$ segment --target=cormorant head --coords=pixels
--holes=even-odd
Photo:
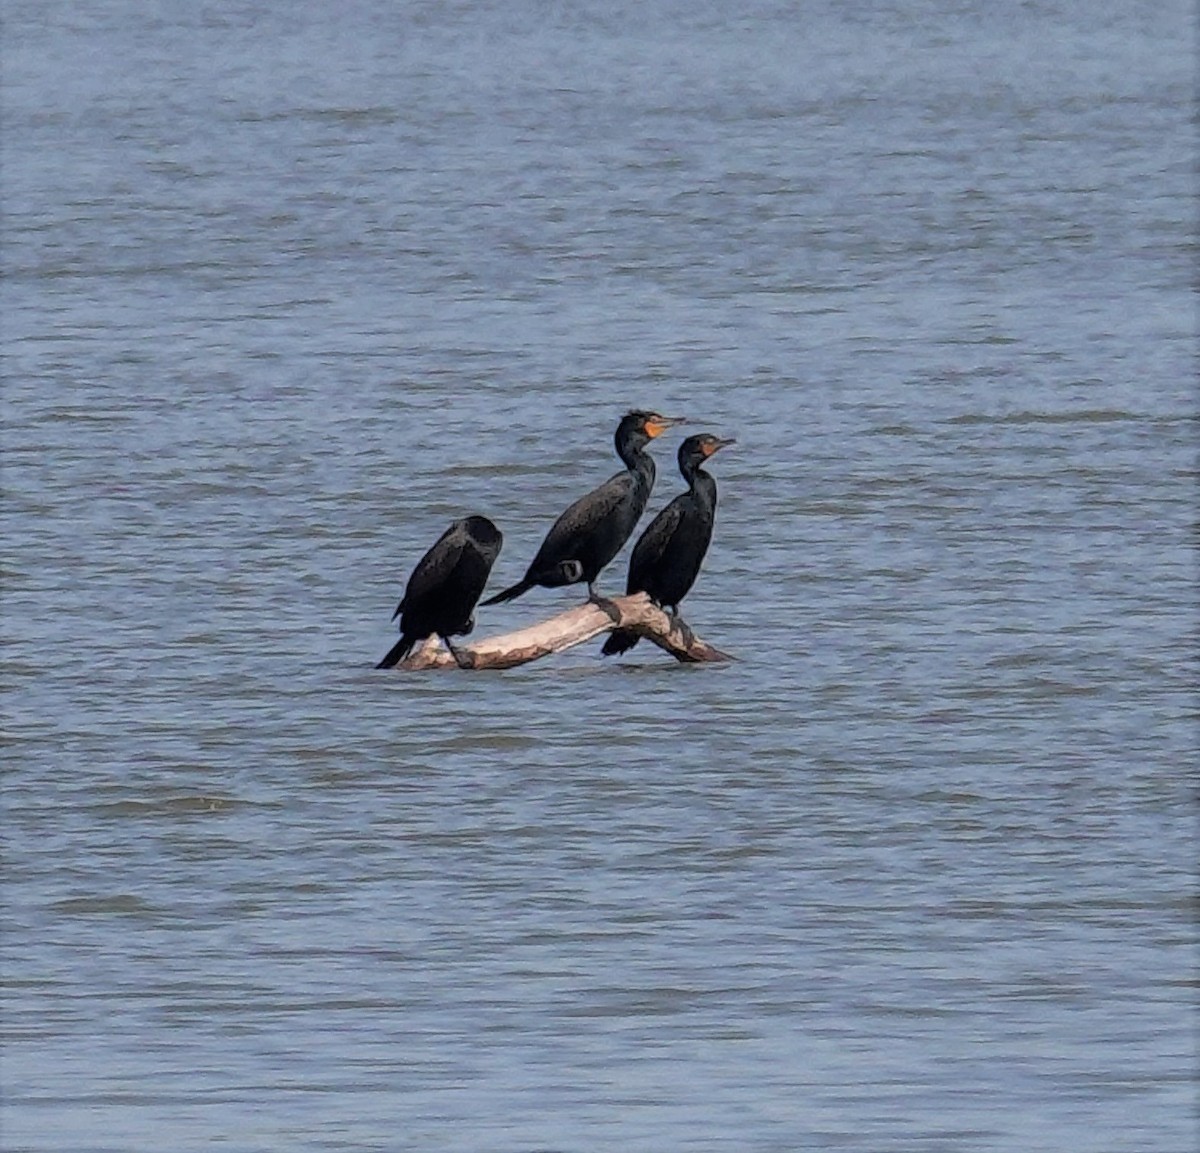
[[[712,455],[724,447],[736,443],[734,438],[720,438],[708,432],[687,437],[681,444],[678,451],[678,461],[680,470],[685,477],[701,465]]]
[[[623,445],[641,448],[671,427],[683,423],[686,418],[678,417],[667,417],[651,411],[635,410],[625,415],[619,425],[615,437],[618,453],[621,453]]]
[[[481,549],[494,549],[498,554],[503,542],[503,537],[500,531],[489,518],[479,515],[468,515],[459,522],[468,535]]]

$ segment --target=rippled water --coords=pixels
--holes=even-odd
[[[798,1150],[1183,1150],[1196,1145],[1194,555],[1194,12],[1184,3],[701,5],[324,5],[36,4],[8,0],[3,45],[5,632],[3,1143],[7,1150]],[[375,673],[403,576],[454,515],[483,511],[507,533],[493,587],[517,578],[559,508],[615,469],[610,432],[630,404],[660,407],[739,441],[714,462],[722,501],[712,553],[684,611],[701,635],[742,658],[730,667],[683,668],[644,645],[623,662],[600,661],[596,644],[501,675]],[[543,590],[480,615],[484,634],[549,616],[578,594]],[[671,443],[661,445],[654,510],[680,489]]]

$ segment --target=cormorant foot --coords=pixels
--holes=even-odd
[[[615,623],[620,623],[620,611],[611,599],[596,592],[593,585],[589,584],[588,602],[597,606]]]
[[[446,645],[458,668],[468,670],[474,667],[470,655],[457,648],[447,636],[441,638]]]

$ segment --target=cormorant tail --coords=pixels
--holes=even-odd
[[[402,635],[399,640],[389,651],[375,667],[379,669],[392,668],[409,654],[415,643],[414,640]]]
[[[522,580],[492,597],[481,602],[481,606],[489,606],[513,600],[522,595],[534,586],[535,582],[524,577]]]
[[[633,648],[638,642],[640,638],[636,633],[626,630],[618,629],[612,631],[602,647],[602,655],[615,655],[623,653]]]

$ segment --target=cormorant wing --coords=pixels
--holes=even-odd
[[[627,594],[642,590],[668,547],[671,540],[683,521],[690,493],[682,493],[674,499],[659,512],[639,538],[631,554],[627,586]]]
[[[452,524],[422,558],[414,569],[407,584],[404,595],[391,619],[396,619],[410,602],[419,601],[437,590],[448,578],[458,564],[469,541],[460,524]]]
[[[548,533],[531,566],[531,571],[539,570],[544,562],[552,565],[571,558],[571,553],[577,546],[577,542],[610,517],[629,496],[634,480],[629,471],[622,471],[611,477],[605,482],[570,505],[558,518]]]

